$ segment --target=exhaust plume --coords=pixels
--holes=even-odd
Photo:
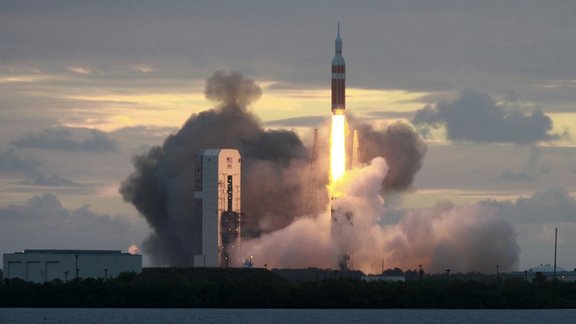
[[[457,272],[478,271],[491,272],[496,263],[504,270],[511,270],[517,265],[519,250],[516,240],[516,235],[510,224],[498,216],[498,209],[484,204],[457,206],[447,203],[439,204],[435,209],[405,210],[398,224],[384,224],[388,213],[380,193],[382,181],[386,178],[388,169],[384,158],[375,158],[369,166],[346,173],[339,183],[342,196],[333,202],[332,208],[341,220],[338,235],[330,235],[330,214],[325,214],[317,219],[306,218],[298,219],[286,228],[245,243],[240,254],[253,256],[258,266],[265,263],[270,267],[286,268],[303,267],[334,268],[343,252],[351,255],[352,267],[367,273],[380,273],[382,260],[390,268],[416,269],[422,264],[427,271],[440,272],[447,268]]]

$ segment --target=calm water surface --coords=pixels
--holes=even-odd
[[[210,323],[218,324],[239,323],[318,324],[349,323],[469,323],[475,324],[496,323],[548,324],[576,323],[576,310],[405,310],[308,310],[276,309],[58,309],[0,308],[0,323],[79,323],[83,324],[96,323]]]

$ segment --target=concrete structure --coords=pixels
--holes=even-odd
[[[22,252],[11,253],[3,255],[3,261],[4,277],[7,279],[19,278],[28,281],[39,283],[55,280],[67,281],[77,278],[87,278],[104,279],[117,277],[121,272],[133,272],[140,273],[142,270],[142,256],[129,254],[114,250],[26,250]]]
[[[229,251],[239,245],[242,232],[243,216],[241,212],[241,158],[239,152],[234,149],[210,149],[201,151],[196,155],[195,170],[194,214],[197,219],[195,223],[201,231],[196,233],[202,238],[194,244],[198,247],[193,259],[193,266],[200,267],[228,267],[230,263]]]
[[[338,32],[337,37],[335,41],[335,55],[332,61],[332,105],[331,109],[333,114],[338,115],[343,115],[345,111],[345,63],[344,59],[342,55],[342,40],[340,36],[339,23],[338,25]]]

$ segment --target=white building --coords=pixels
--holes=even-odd
[[[114,250],[26,250],[22,252],[11,253],[3,255],[3,260],[4,278],[9,279],[19,278],[28,281],[40,283],[58,279],[65,282],[76,278],[100,278],[105,279],[117,277],[121,272],[133,272],[140,273],[142,270],[142,256],[129,254]]]
[[[197,242],[200,247],[196,249],[197,253],[194,257],[194,267],[226,267],[230,264],[229,255],[230,251],[240,243],[243,218],[241,211],[241,158],[239,152],[234,149],[207,149],[199,152],[196,157],[195,166],[195,173],[194,214],[201,230],[196,233],[202,237]]]

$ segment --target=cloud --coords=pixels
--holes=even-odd
[[[39,162],[32,160],[24,158],[18,155],[15,150],[11,149],[0,153],[0,172],[11,172],[29,174],[38,172],[38,168],[42,165]]]
[[[304,117],[298,117],[282,119],[269,121],[265,123],[265,126],[292,127],[312,127],[316,126],[320,124],[328,118],[325,116],[308,116]]]
[[[502,172],[501,177],[501,178],[505,180],[516,181],[525,182],[529,182],[533,180],[533,178],[531,175],[524,171],[519,171],[515,172],[515,171],[506,170]]]
[[[68,209],[64,207],[57,197],[51,194],[38,195],[21,204],[13,204],[0,209],[0,253],[7,253],[29,249],[116,249],[125,250],[134,242],[140,242],[141,234],[133,231],[130,224],[121,217],[95,213],[87,206],[76,209]]]
[[[514,202],[489,200],[482,203],[484,204],[498,208],[498,214],[502,217],[515,221],[525,223],[569,222],[576,222],[576,199],[570,196],[569,192],[565,189],[561,188],[552,188],[547,190],[534,193],[531,197],[525,198],[519,198]]]
[[[104,132],[92,129],[58,127],[56,128],[51,128],[35,132],[30,132],[22,137],[11,142],[11,146],[18,148],[33,148],[47,150],[60,150],[70,152],[114,152],[116,149],[116,144]]]
[[[54,174],[37,174],[24,181],[24,184],[37,186],[58,187],[82,187],[83,185],[81,184]]]
[[[26,178],[22,184],[38,186],[61,187],[79,187],[83,185],[53,173],[46,173],[44,165],[38,161],[22,157],[14,149],[10,149],[0,153],[0,173],[22,176]]]
[[[530,112],[524,112],[503,104],[496,103],[488,94],[475,91],[460,92],[460,97],[451,102],[440,102],[434,105],[428,105],[417,111],[412,121],[416,125],[422,127],[435,127],[439,125],[445,125],[448,139],[456,141],[485,142],[507,142],[524,144],[557,139],[558,135],[550,133],[553,125],[552,120],[539,109],[535,109]]]

